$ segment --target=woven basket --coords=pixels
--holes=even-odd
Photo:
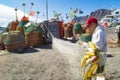
[[[92,35],[88,34],[84,33],[86,34],[81,34],[81,35],[79,39],[80,41],[87,42],[87,44],[90,40],[91,42]]]
[[[11,44],[15,42],[24,41],[24,37],[20,31],[8,31],[10,32],[3,33],[1,37],[2,37],[2,40],[4,44]]]
[[[16,30],[20,31],[23,35],[25,35],[24,32],[24,31],[23,27],[19,27],[17,26]]]
[[[2,43],[0,43],[0,50],[4,50],[5,49],[5,45]]]
[[[35,46],[42,45],[43,44],[43,40],[42,33],[41,32],[37,32],[33,31],[33,32],[28,33],[30,34],[25,35],[25,41],[27,45],[31,46]]]
[[[16,30],[16,28],[18,24],[18,22],[14,21],[13,20],[10,24],[9,29],[9,31],[14,30]]]
[[[25,48],[26,46],[25,41],[18,41],[20,42],[15,42],[11,44],[5,44],[5,48],[9,51],[11,51],[21,48]]]

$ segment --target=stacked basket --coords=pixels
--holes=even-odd
[[[44,44],[43,43],[42,30],[38,25],[30,22],[31,23],[27,23],[24,27],[25,35],[25,41],[28,46],[36,46]]]
[[[19,48],[25,48],[26,46],[25,42],[24,37],[20,31],[8,31],[10,32],[6,32],[2,34],[1,38],[3,38],[3,43],[5,44],[5,48],[9,51],[11,51],[15,50]]]
[[[27,45],[32,46],[37,46],[43,44],[43,42],[42,33],[34,31],[30,32],[29,34],[25,35],[25,41]]]

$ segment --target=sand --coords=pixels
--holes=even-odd
[[[58,40],[57,39],[54,41],[54,45],[44,45],[39,47],[26,49],[24,54],[16,53],[12,53],[5,51],[1,51],[0,54],[0,80],[82,80],[83,69],[81,68],[79,64],[81,60],[84,50],[82,47],[68,41],[64,41]],[[109,48],[108,52],[112,54],[114,56],[112,57],[107,57],[107,63],[106,61],[105,71],[107,79],[108,80],[120,80],[120,67],[119,63],[120,59],[120,48]],[[111,37],[111,29],[109,29],[110,34],[107,35],[107,37]],[[116,34],[112,36],[115,36],[116,38]]]

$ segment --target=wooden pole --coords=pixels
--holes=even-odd
[[[25,8],[26,4],[24,3],[22,4],[24,8],[24,17],[25,15]]]

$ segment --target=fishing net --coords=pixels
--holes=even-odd
[[[76,24],[73,25],[73,29],[82,29],[82,26],[81,25],[76,23]]]
[[[29,33],[30,34],[25,35],[25,40],[26,44],[31,46],[35,46],[43,44],[43,37],[41,32],[33,31]]]
[[[15,42],[24,41],[24,37],[20,31],[8,31],[10,32],[6,32],[1,35],[2,42],[5,44],[11,44]]]
[[[18,25],[17,26],[16,30],[19,30],[24,36],[25,34],[23,26],[30,21],[20,21]]]
[[[20,21],[17,27],[23,27],[25,24],[29,22],[30,21]]]
[[[91,42],[92,35],[88,34],[81,34],[80,39],[79,37],[79,41],[87,42],[87,44],[90,40]]]
[[[8,24],[5,31],[8,32],[9,30],[9,28],[10,24]]]
[[[42,28],[39,27],[39,25],[31,22],[27,23],[26,25],[24,25],[23,29],[24,27],[25,35],[27,35],[31,32],[33,31],[36,32],[40,33],[38,32],[42,33],[43,32]]]

